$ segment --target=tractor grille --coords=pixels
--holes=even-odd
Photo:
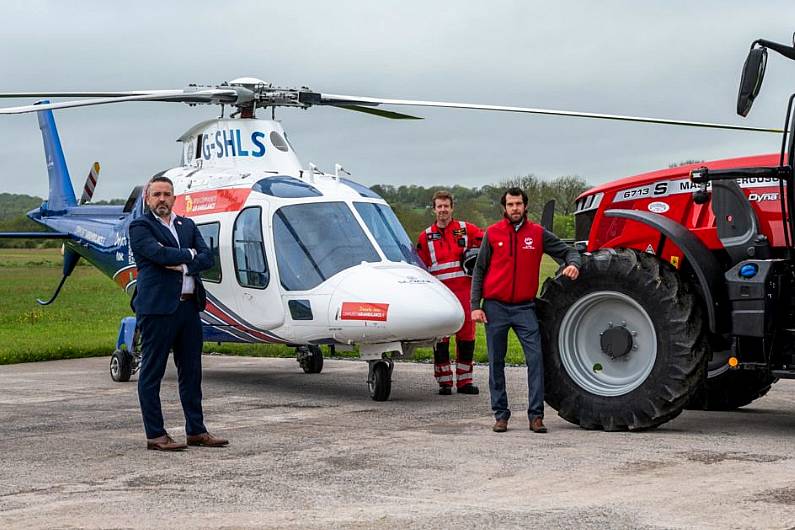
[[[594,217],[604,195],[602,192],[591,195],[588,195],[581,198],[575,203],[575,241],[580,242],[587,242],[589,238]]]

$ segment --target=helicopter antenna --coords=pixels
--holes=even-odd
[[[346,170],[345,169],[341,164],[337,163],[335,165],[335,177],[338,181],[340,177],[340,173],[343,173],[349,176],[352,174]]]

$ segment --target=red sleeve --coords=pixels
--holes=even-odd
[[[469,244],[469,248],[479,248],[481,244],[484,235],[484,231],[476,225],[467,222],[466,225],[468,234]]]
[[[431,261],[427,243],[427,237],[425,231],[420,233],[418,238],[417,249],[418,254],[420,258],[427,267],[431,267]]]

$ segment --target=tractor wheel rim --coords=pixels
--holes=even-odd
[[[591,393],[602,396],[620,396],[634,390],[644,382],[654,367],[657,355],[657,339],[653,321],[645,309],[635,300],[623,293],[612,291],[600,291],[591,293],[577,300],[566,313],[561,323],[558,344],[561,361],[566,371],[576,384]],[[602,335],[607,329],[618,326],[625,328],[632,335],[632,346],[630,352],[614,358],[604,351],[601,342]]]
[[[120,370],[118,357],[114,356],[113,356],[111,360],[111,364],[110,367],[111,373],[114,377],[118,375]]]

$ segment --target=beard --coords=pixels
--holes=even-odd
[[[171,213],[171,207],[167,204],[157,204],[159,205],[155,206],[154,211],[158,216],[163,217],[169,216]]]
[[[521,221],[525,219],[525,213],[511,215],[506,212],[504,212],[504,217],[508,220],[513,224],[517,224],[521,222]]]

